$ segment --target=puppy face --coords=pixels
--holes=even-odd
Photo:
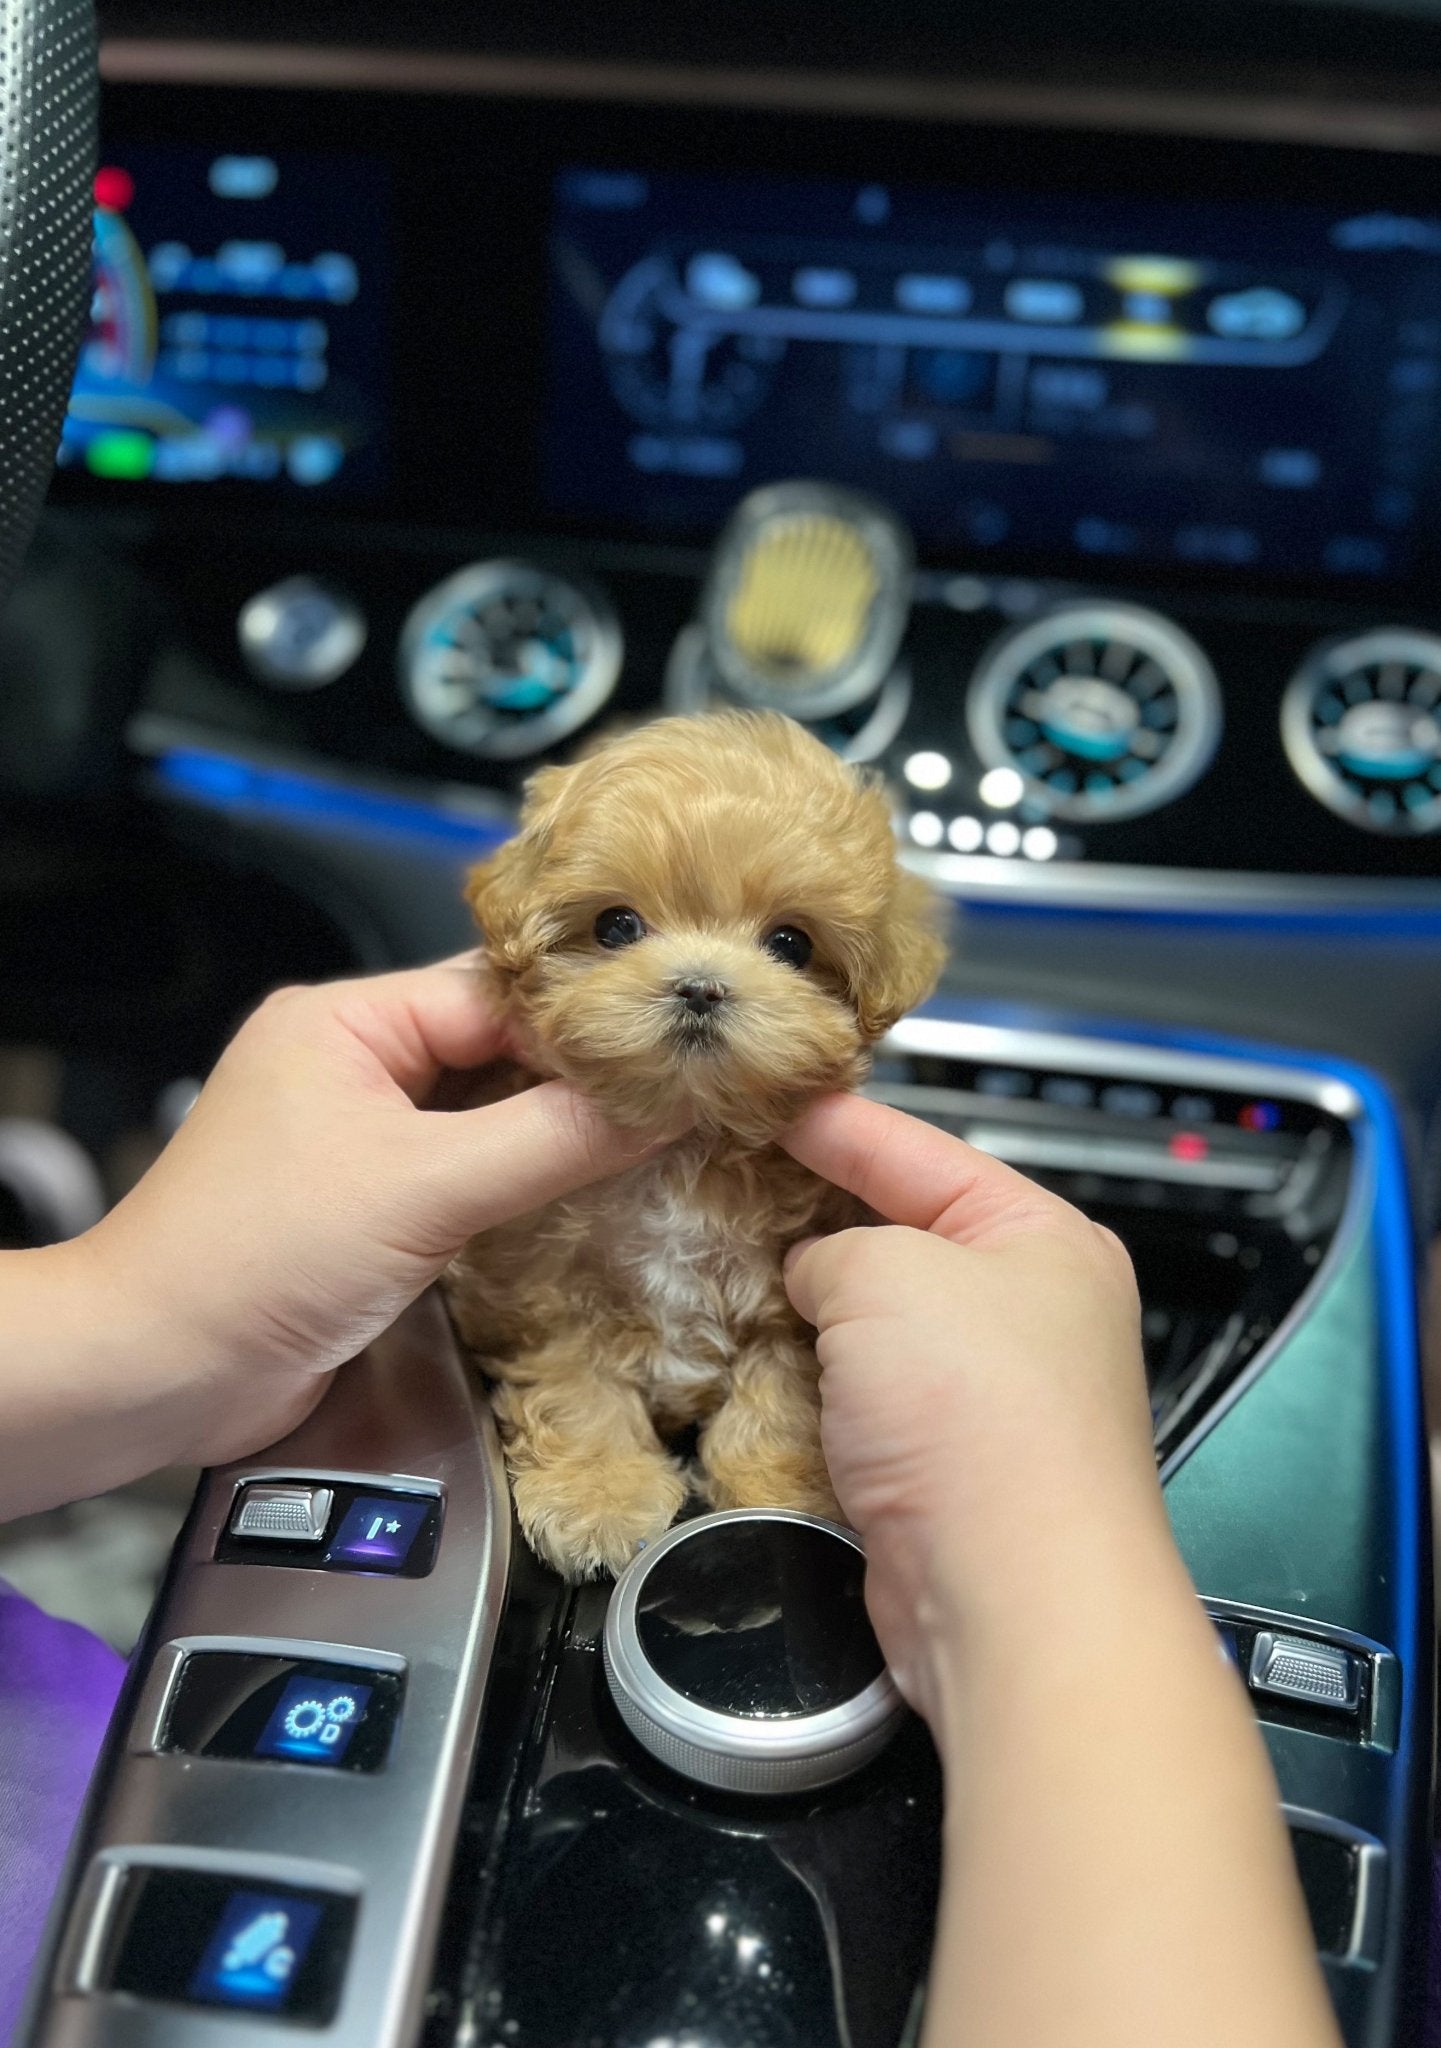
[[[886,799],[796,723],[776,714],[730,713],[659,721],[611,743],[573,767],[543,769],[530,782],[519,835],[471,874],[468,895],[486,939],[486,967],[508,1005],[526,1062],[575,1083],[621,1126],[650,1131],[689,1124],[757,1145],[786,1127],[816,1094],[854,1084],[864,1071],[866,1047],[934,986],[945,954],[936,906],[923,884],[898,866]]]

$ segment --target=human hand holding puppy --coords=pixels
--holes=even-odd
[[[1008,2048],[1041,2042],[1103,2048],[1339,2048],[1264,1745],[1239,1677],[1225,1661],[1172,1540],[1154,1463],[1134,1277],[1121,1245],[1057,1197],[945,1133],[854,1095],[819,1102],[781,1142],[890,1222],[802,1244],[786,1263],[790,1298],[818,1331],[823,1440],[841,1507],[867,1542],[867,1602],[897,1682],[931,1724],[947,1773],[944,1883],[924,2032],[925,2048]]]
[[[330,1371],[387,1326],[469,1237],[645,1157],[652,1148],[633,1133],[618,1133],[591,1103],[559,1081],[484,1108],[441,1113],[423,1107],[443,1068],[473,1068],[505,1051],[505,1022],[479,986],[473,955],[423,969],[277,992],[247,1021],[220,1059],[190,1115],[141,1183],[89,1234],[43,1250],[0,1253],[0,1513],[7,1517],[100,1490],[174,1461],[215,1462],[260,1448],[290,1430],[322,1397]]]

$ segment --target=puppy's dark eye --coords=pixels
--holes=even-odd
[[[597,916],[594,926],[594,936],[600,945],[609,949],[619,949],[632,945],[645,936],[646,928],[638,914],[630,908],[618,906],[606,909]]]
[[[775,959],[798,970],[804,969],[812,957],[813,946],[808,934],[796,927],[783,925],[769,932],[762,941],[763,948]]]

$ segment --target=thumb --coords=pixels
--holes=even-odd
[[[471,1236],[539,1208],[565,1194],[644,1162],[663,1148],[668,1137],[651,1138],[617,1129],[584,1097],[566,1083],[551,1081],[482,1108],[446,1113],[423,1113],[429,1220],[436,1255],[450,1255]]]

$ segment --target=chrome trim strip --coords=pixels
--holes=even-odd
[[[1368,1662],[1373,1679],[1368,1719],[1362,1738],[1364,1745],[1390,1753],[1395,1751],[1399,1726],[1401,1672],[1396,1653],[1367,1636],[1334,1625],[1319,1617],[1263,1608],[1201,1594],[1201,1603],[1213,1620],[1234,1621],[1323,1639],[1348,1649]]]
[[[1404,876],[1381,882],[1359,877],[1275,874],[1061,862],[1035,863],[1023,859],[924,851],[909,847],[902,852],[903,863],[952,897],[984,903],[1019,903],[1038,908],[1165,913],[1210,912],[1240,916],[1441,913],[1441,883]]]
[[[40,2048],[194,2048],[197,2042],[284,2030],[280,2024],[75,1988],[104,1982],[107,1867],[158,1864],[324,1886],[358,1895],[358,1915],[338,2013],[324,2036],[332,2048],[410,2048],[422,2029],[429,1978],[507,1583],[512,1532],[508,1493],[495,1427],[474,1389],[434,1290],[335,1378],[319,1408],[282,1445],[204,1476],[143,1652],[157,1659],[100,1781],[99,1800],[75,1849],[58,1960],[40,1978],[25,2040]],[[365,1777],[168,1754],[135,1754],[185,1646],[245,1649],[279,1644],[406,1671],[406,1693],[385,1768]],[[218,1565],[213,1556],[239,1482],[267,1473],[361,1477],[406,1491],[444,1494],[445,1524],[433,1571],[418,1580],[290,1567]]]
[[[1287,1824],[1306,1831],[1327,1835],[1358,1849],[1357,1891],[1350,1938],[1345,1952],[1320,1951],[1328,1962],[1370,1970],[1377,1964],[1384,1931],[1387,1854],[1384,1844],[1368,1832],[1328,1814],[1282,1802],[1280,1811]]]
[[[968,1131],[967,1142],[987,1154],[1023,1170],[1028,1167],[1151,1180],[1180,1185],[1216,1187],[1241,1192],[1275,1193],[1285,1179],[1284,1163],[1223,1158],[1177,1159],[1155,1142],[1110,1142],[1091,1132],[1051,1132],[1019,1128],[1012,1125],[975,1123]],[[901,1090],[877,1088],[872,1092],[905,1108]]]
[[[383,49],[315,44],[115,36],[101,42],[100,65],[103,81],[377,92],[764,109],[922,122],[1055,127],[1323,145],[1334,148],[1428,155],[1441,153],[1441,107],[1413,101],[1347,102],[1298,87],[1297,95],[1225,93],[918,76],[588,60],[447,50]]]
[[[900,1022],[881,1044],[880,1051],[1017,1065],[1050,1066],[1069,1071],[1114,1073],[1305,1101],[1349,1124],[1353,1158],[1343,1211],[1326,1255],[1282,1322],[1232,1382],[1166,1456],[1159,1469],[1163,1485],[1296,1334],[1362,1239],[1372,1208],[1376,1178],[1374,1136],[1360,1098],[1349,1083],[1337,1077],[1226,1055],[1198,1055],[1120,1042],[954,1021],[924,1010]]]
[[[1281,1094],[1309,1103],[1338,1118],[1357,1121],[1363,1113],[1360,1098],[1347,1081],[1306,1070],[1224,1054],[1195,1054],[1113,1039],[982,1024],[948,1018],[931,1004],[899,1022],[885,1038],[881,1051],[1015,1065],[1052,1066],[1061,1070],[1142,1076],[1172,1082],[1219,1087],[1257,1095]]]

